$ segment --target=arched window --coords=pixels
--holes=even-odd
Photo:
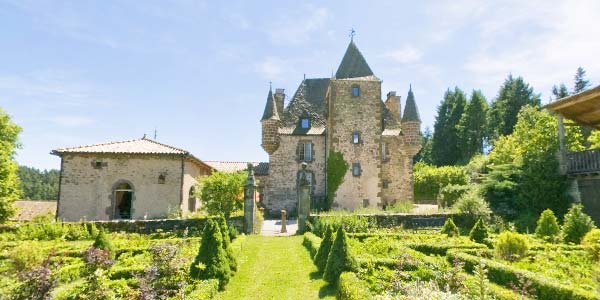
[[[194,212],[198,209],[196,207],[197,201],[197,199],[195,195],[196,194],[196,190],[195,186],[192,186],[189,191],[188,200],[188,208],[189,212]]]
[[[126,182],[120,182],[115,185],[113,192],[114,198],[113,215],[113,219],[131,219],[132,213],[132,205],[134,194],[134,190],[130,183]]]
[[[353,85],[352,88],[352,96],[355,97],[359,97],[360,95],[360,89],[358,85]]]

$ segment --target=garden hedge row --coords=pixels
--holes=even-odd
[[[414,243],[410,243],[405,245],[410,248],[428,255],[435,255],[446,256],[447,252],[452,249],[469,250],[488,250],[488,247],[482,244],[470,245],[450,245],[446,244],[444,245],[426,244]]]
[[[343,272],[340,276],[338,287],[338,300],[369,300],[373,299],[373,297],[368,289],[361,280],[357,278],[356,274],[352,272]]]
[[[447,257],[448,261],[452,262],[455,260],[463,261],[466,272],[472,272],[475,265],[483,263],[488,267],[488,277],[491,281],[506,287],[511,285],[519,283],[519,276],[523,280],[527,280],[531,282],[531,286],[536,290],[538,300],[600,300],[600,295],[596,295],[592,292],[586,291],[576,287],[567,286],[547,277],[542,276],[532,272],[503,264],[499,262],[452,250],[448,252]]]
[[[303,245],[307,248],[310,254],[311,258],[311,261],[315,256],[320,246],[321,242],[322,239],[310,232],[305,232],[307,233],[304,233]]]

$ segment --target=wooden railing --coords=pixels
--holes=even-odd
[[[600,173],[600,149],[594,149],[590,150],[578,152],[571,152],[567,153],[567,173],[570,174],[595,173]]]

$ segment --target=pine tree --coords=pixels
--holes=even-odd
[[[225,218],[223,217],[219,217],[218,219],[220,230],[222,234],[223,240],[223,247],[227,255],[230,264],[230,268],[233,272],[237,271],[237,261],[233,252],[233,249],[231,245],[231,241],[229,233],[229,229]]]
[[[542,212],[537,222],[537,226],[535,232],[535,234],[539,237],[551,240],[554,240],[558,235],[560,231],[558,223],[553,211],[551,209],[547,209]]]
[[[100,229],[98,234],[96,236],[93,245],[93,247],[106,251],[109,255],[110,258],[115,258],[114,247],[112,243],[107,235],[103,229]]]
[[[471,231],[469,236],[471,240],[476,242],[479,243],[483,243],[488,236],[488,229],[482,218],[479,218],[479,219],[473,227]]]
[[[314,260],[315,264],[320,272],[323,272],[326,266],[328,257],[330,252],[333,241],[333,235],[334,231],[332,227],[328,225],[325,232],[324,237],[316,254]]]
[[[552,89],[552,93],[554,97],[555,100],[563,98],[569,96],[569,93],[567,87],[563,84],[562,83],[558,86],[554,85]]]
[[[338,282],[340,274],[345,271],[351,271],[356,268],[356,263],[353,257],[351,256],[345,231],[341,226],[337,231],[336,236],[330,251],[324,272],[323,277],[324,280],[332,284],[336,284]]]
[[[459,143],[459,136],[457,128],[464,111],[466,103],[466,95],[457,87],[452,91],[448,89],[441,104],[438,108],[438,112],[434,126],[434,132],[432,140],[431,156],[434,164],[439,166],[446,165],[455,165],[461,158]]]
[[[517,122],[517,116],[522,107],[526,105],[540,106],[540,98],[539,94],[535,94],[532,87],[527,84],[522,77],[513,78],[510,74],[502,85],[496,98],[492,103],[488,115],[488,135],[491,141],[495,141],[499,137],[503,135],[508,135],[512,133]]]
[[[574,87],[573,92],[574,94],[579,93],[585,90],[586,90],[589,85],[589,80],[585,80],[586,72],[582,67],[578,67],[574,79]]]
[[[422,133],[422,146],[420,151],[415,155],[414,162],[422,162],[430,165],[433,164],[432,158],[431,155],[432,143],[432,139],[433,135],[429,127],[426,127],[424,131]]]
[[[227,254],[223,248],[223,238],[218,225],[214,220],[208,219],[205,226],[200,244],[199,251],[190,269],[190,277],[198,279],[219,279],[219,287],[222,291],[229,281],[231,272]]]
[[[449,237],[455,237],[460,235],[458,227],[455,224],[452,218],[447,218],[441,230],[441,233],[445,234]]]
[[[462,155],[461,162],[466,163],[476,154],[483,153],[483,145],[486,134],[488,104],[481,91],[473,91],[471,98],[465,109],[458,126],[459,140],[459,151]]]

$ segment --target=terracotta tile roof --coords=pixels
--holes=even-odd
[[[55,214],[57,205],[57,201],[38,201],[24,200],[23,200],[13,202],[17,210],[16,213],[12,219],[21,221],[26,220],[30,220],[34,217],[38,215],[42,215],[50,213],[53,215]]]
[[[260,176],[268,175],[269,164],[265,162],[244,162],[222,161],[206,161],[204,162],[213,168],[218,171],[230,173],[247,170],[248,163],[252,163],[254,167],[255,175]]]

